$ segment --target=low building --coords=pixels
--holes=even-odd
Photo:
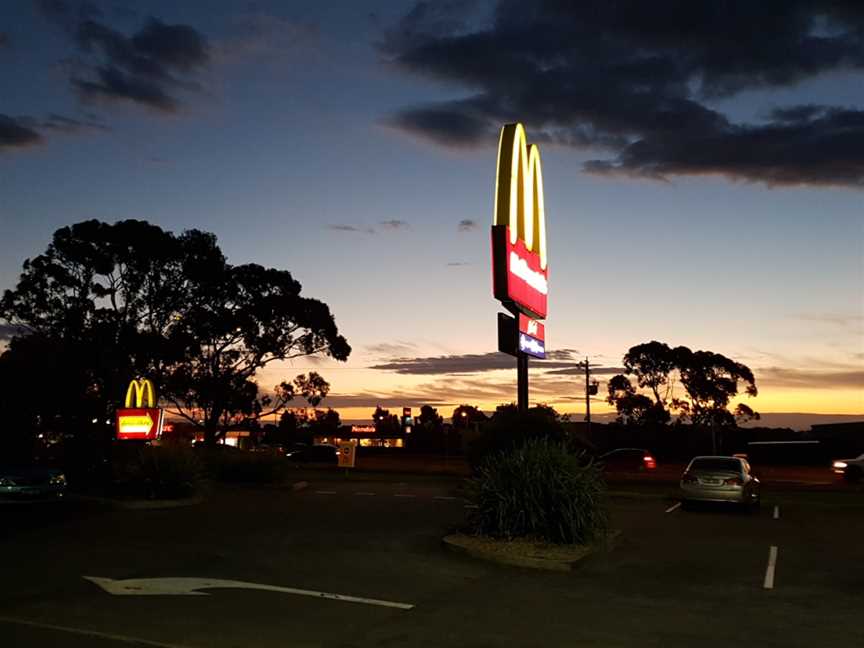
[[[313,435],[313,444],[324,444],[337,445],[342,442],[353,442],[362,447],[397,448],[403,448],[405,444],[405,438],[403,434],[380,434],[374,425],[344,425],[334,434]]]

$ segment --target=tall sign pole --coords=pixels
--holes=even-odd
[[[590,439],[591,427],[590,402],[591,388],[590,377],[589,360],[586,356],[585,363],[585,388],[586,410],[587,433]]]
[[[547,317],[548,273],[543,185],[539,147],[528,144],[523,124],[515,123],[502,126],[499,142],[492,231],[493,294],[514,317],[499,314],[499,350],[517,357],[517,398],[519,411],[527,412],[529,399],[528,380],[528,357],[545,358],[545,327],[540,321]]]

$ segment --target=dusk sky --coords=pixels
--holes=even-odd
[[[470,2],[94,2],[9,0],[0,7],[0,290],[15,286],[23,259],[43,252],[56,228],[86,219],[144,219],[176,232],[193,227],[214,232],[231,263],[254,262],[291,271],[309,296],[326,301],[354,350],[348,362],[308,361],[269,367],[258,376],[262,388],[314,368],[333,384],[328,404],[349,420],[368,419],[376,404],[394,408],[432,403],[448,418],[456,404],[469,402],[488,410],[515,399],[515,360],[496,352],[496,303],[491,289],[490,238],[498,131],[505,122],[521,121],[542,155],[549,250],[548,362],[532,362],[531,398],[582,418],[584,381],[573,363],[590,356],[601,380],[616,372],[628,347],[652,340],[722,353],[753,368],[760,394],[746,403],[761,413],[864,414],[864,2]],[[591,411],[608,414],[604,385]]]

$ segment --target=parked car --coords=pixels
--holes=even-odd
[[[0,502],[22,502],[55,501],[62,499],[65,495],[67,486],[65,475],[59,470],[37,466],[0,466]]]
[[[653,470],[657,468],[656,460],[650,452],[644,449],[628,448],[620,448],[611,451],[600,456],[598,459],[604,465],[604,470],[612,472],[635,472],[640,471]]]
[[[739,457],[725,456],[697,456],[691,460],[680,479],[680,487],[682,508],[695,501],[732,503],[747,508],[761,504],[761,485],[757,477],[753,475],[748,461]]]
[[[835,460],[832,465],[833,472],[838,475],[842,475],[846,480],[856,482],[864,478],[864,452],[857,457],[850,459],[843,459]]]
[[[285,455],[289,460],[305,463],[315,463],[334,464],[338,463],[338,448],[332,445],[324,444],[306,445],[298,444],[286,449]]]

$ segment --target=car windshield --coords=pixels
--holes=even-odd
[[[700,459],[696,459],[691,463],[690,471],[703,471],[707,472],[720,471],[724,471],[741,472],[741,465],[740,460],[728,458],[704,458]]]

